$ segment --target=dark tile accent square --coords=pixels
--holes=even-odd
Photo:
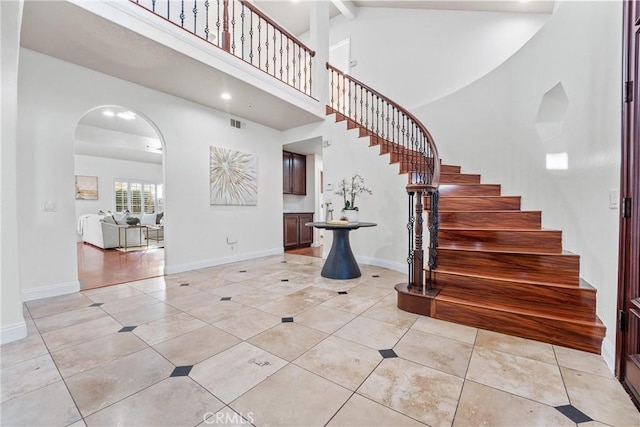
[[[130,332],[134,330],[137,326],[126,326],[117,332]]]
[[[287,263],[287,261],[285,260],[283,261],[280,262],[282,263]]]
[[[90,307],[98,307],[104,304],[102,303],[94,303],[89,306]]]
[[[188,283],[184,283],[179,285],[182,287],[183,286],[187,286],[191,285]]]
[[[380,276],[376,274],[377,275],[372,275],[373,278],[379,278]]]
[[[281,279],[281,282],[287,282],[290,280],[288,279]]]
[[[245,273],[248,271],[246,270],[239,270],[239,273]]]
[[[398,356],[393,349],[382,349],[384,350],[379,350],[379,352],[383,358],[393,358],[398,357]]]
[[[280,320],[282,320],[282,323],[289,323],[294,322],[294,318],[292,317],[284,317]]]
[[[593,420],[588,416],[572,405],[566,405],[562,406],[559,406],[555,408],[572,421],[578,424],[591,421]]]
[[[193,367],[193,365],[188,365],[186,366],[177,366],[172,372],[170,376],[171,377],[173,377],[188,376]]]
[[[349,293],[346,291],[338,291],[338,294],[341,295],[346,295]]]
[[[224,301],[230,301],[232,297],[223,297],[219,300]]]

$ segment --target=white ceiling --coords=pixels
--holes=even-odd
[[[78,123],[87,126],[91,126],[103,129],[121,132],[148,138],[158,138],[157,132],[149,122],[134,112],[134,119],[128,120],[120,117],[116,114],[123,113],[130,113],[129,109],[119,106],[103,106],[94,109],[86,113]],[[104,113],[112,113],[115,115],[107,114]]]
[[[309,5],[310,1],[306,0],[299,0],[295,1],[289,0],[255,0],[252,2],[276,22],[295,36],[298,36],[308,31],[310,27],[309,12],[310,8]],[[332,18],[340,14],[339,10],[332,4],[330,6],[330,17]]]

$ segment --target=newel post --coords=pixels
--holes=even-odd
[[[229,30],[229,0],[223,0],[223,24],[222,43],[222,47],[226,52],[230,52],[231,48],[231,36]]]

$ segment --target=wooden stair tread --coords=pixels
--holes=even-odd
[[[488,275],[476,274],[465,272],[461,272],[452,270],[442,269],[439,267],[432,271],[435,273],[441,273],[489,280],[501,282],[508,282],[528,284],[534,286],[542,286],[564,288],[574,289],[578,288],[596,292],[596,289],[580,278],[578,286],[560,283],[529,280],[510,279]],[[425,267],[425,271],[429,271],[429,269]],[[436,288],[437,286],[437,276],[436,278]]]
[[[513,314],[519,314],[548,319],[578,324],[593,327],[602,330],[602,337],[604,337],[605,331],[605,326],[595,313],[593,321],[584,320],[550,314],[546,313],[542,314],[534,310],[516,309],[509,307],[505,307],[498,304],[494,304],[484,301],[476,301],[472,302],[452,296],[444,295],[438,295],[434,298],[438,300],[450,302],[462,305],[478,307],[497,311],[506,312]]]
[[[514,212],[525,213],[543,213],[539,210],[467,210],[463,211],[459,210],[448,210],[438,209],[439,213],[459,213],[461,214],[476,213],[480,214],[481,213],[493,214],[498,213],[504,213],[513,214]]]
[[[564,250],[559,253],[543,253],[530,251],[520,250],[492,249],[487,249],[467,247],[457,247],[454,245],[442,245],[442,244],[438,246],[438,249],[442,249],[458,251],[491,253],[506,254],[536,255],[561,256],[580,256],[576,254],[569,251]]]

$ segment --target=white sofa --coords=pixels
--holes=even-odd
[[[104,221],[105,215],[93,214],[87,214],[79,217],[78,222],[78,231],[82,238],[82,241],[103,249],[115,248],[119,247],[119,238],[118,233],[120,233],[121,245],[124,246],[125,232],[128,246],[134,246],[146,244],[144,232],[140,238],[141,233],[139,228],[133,228],[119,231],[120,225],[109,223]]]

